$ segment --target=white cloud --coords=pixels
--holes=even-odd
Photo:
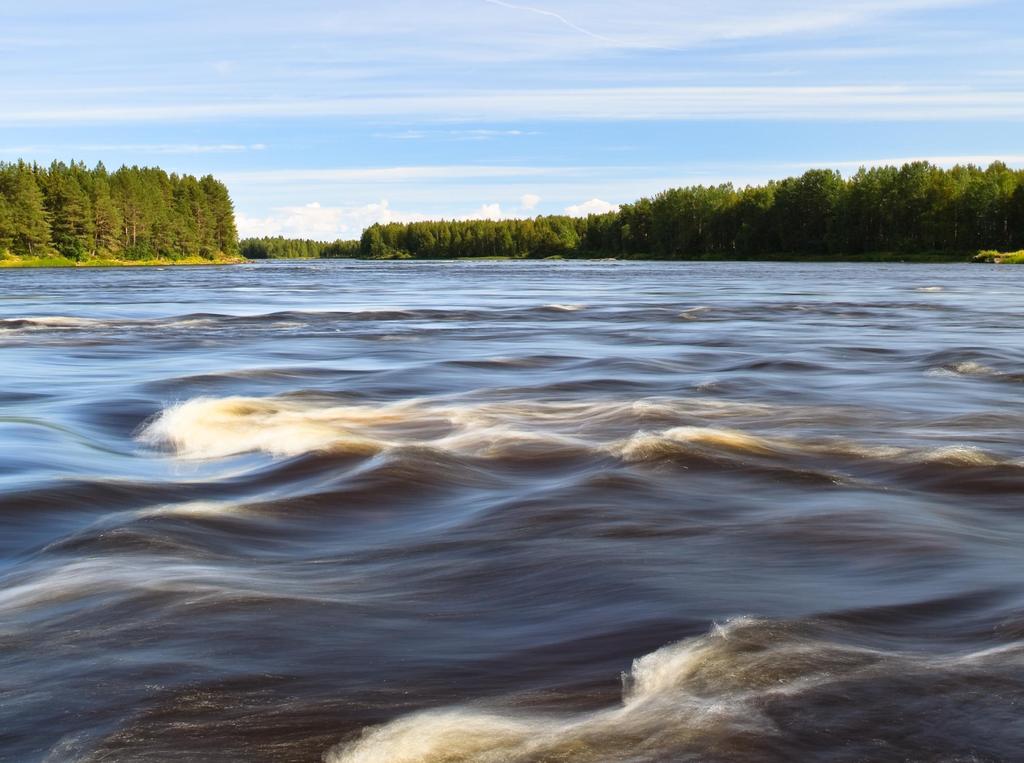
[[[618,211],[619,206],[602,200],[597,198],[593,198],[585,202],[567,207],[564,212],[570,216],[579,217],[584,217],[594,214],[601,214]]]
[[[282,207],[274,209],[272,215],[265,217],[251,217],[240,211],[236,216],[240,237],[281,236],[329,241],[355,238],[367,227],[375,223],[401,222],[405,223],[427,220],[428,216],[416,213],[401,212],[391,208],[387,200],[359,206],[343,207],[322,206],[318,201],[297,207]]]
[[[504,218],[499,202],[490,204],[485,204],[478,209],[468,215],[465,219],[474,220],[499,220]]]
[[[522,196],[520,200],[520,205],[523,210],[530,211],[534,210],[540,202],[542,200],[540,196],[531,193],[527,193]]]
[[[357,238],[366,227],[376,223],[407,223],[446,218],[445,214],[429,214],[401,211],[392,208],[387,200],[357,206],[327,206],[314,202],[301,206],[275,207],[270,215],[263,217],[247,214],[241,210],[235,214],[240,237],[280,236],[328,241]],[[504,211],[498,202],[484,204],[468,213],[447,218],[463,220],[497,220],[508,219],[515,216]],[[569,208],[568,213],[582,216],[617,209],[614,205],[595,199]]]

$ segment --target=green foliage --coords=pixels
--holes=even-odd
[[[53,252],[50,243],[50,226],[42,192],[36,178],[36,169],[22,162],[15,164],[0,164],[0,196],[4,197],[8,209],[10,250],[16,255],[26,256],[45,256]]]
[[[333,258],[350,258],[359,257],[359,242],[341,240],[331,243],[305,239],[287,239],[282,236],[275,237],[251,238],[240,241],[239,250],[242,256],[251,260],[274,259],[310,259]]]
[[[233,208],[226,186],[209,176],[197,180],[191,176],[170,175],[157,168],[124,167],[110,175],[101,163],[91,170],[82,163],[55,162],[46,168],[19,162],[15,164],[0,163],[0,250],[38,262],[89,264],[94,261],[175,261],[193,257],[213,261],[238,254],[238,247]]]
[[[974,261],[978,262],[1008,264],[1024,264],[1024,250],[1013,252],[1002,252],[991,250],[983,250],[974,257]]]
[[[882,251],[889,260],[916,255],[942,259],[985,248],[1006,250],[1024,245],[1024,173],[997,162],[985,169],[970,164],[945,170],[923,161],[896,167],[863,168],[847,180],[833,170],[811,170],[802,176],[739,189],[729,185],[676,188],[622,207],[618,212],[581,218],[553,216],[524,220],[482,221],[445,221],[373,225],[364,232],[356,254],[350,244],[343,255],[377,259],[407,256],[423,259],[486,258],[606,257],[683,259],[856,257]]]

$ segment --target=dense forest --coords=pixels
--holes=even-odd
[[[0,164],[0,258],[43,259],[56,256],[71,261],[216,260],[240,254],[249,259],[292,258],[346,258],[399,259],[598,257],[689,259],[705,257],[748,259],[787,256],[846,256],[872,253],[965,255],[983,250],[1011,251],[1024,248],[1024,172],[997,162],[986,168],[968,165],[945,170],[926,162],[863,169],[846,179],[833,170],[811,170],[798,177],[738,189],[731,184],[675,188],[624,206],[617,212],[586,217],[548,216],[519,220],[487,220],[376,224],[365,230],[360,241],[326,242],[269,237],[238,241],[232,202],[226,187],[210,175],[199,179],[154,168],[124,167],[110,174],[101,163],[91,169],[82,164],[55,162],[48,167],[22,162]]]
[[[55,162],[48,167],[22,162],[0,164],[0,257],[39,258],[58,257],[77,262],[95,259],[128,261],[195,258],[215,260],[239,254],[233,206],[226,186],[209,175],[200,179],[187,175],[169,174],[158,168],[124,167],[110,174],[101,163],[91,169],[81,163]]]
[[[901,166],[862,169],[846,180],[835,170],[812,170],[799,177],[739,189],[730,184],[672,189],[624,206],[618,212],[582,218],[555,216],[524,220],[484,221],[449,221],[374,225],[363,232],[358,256],[373,258],[540,257],[618,257],[683,259],[703,257],[762,258],[783,255],[836,256],[883,252],[968,254],[987,249],[1006,251],[1024,248],[1024,172],[996,162],[986,169],[969,165],[945,170],[924,161]]]
[[[245,258],[254,260],[271,259],[308,259],[331,258],[348,258],[361,257],[359,241],[338,241],[330,243],[307,239],[289,239],[282,236],[274,237],[250,238],[240,241],[240,252]]]

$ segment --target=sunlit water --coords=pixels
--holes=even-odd
[[[0,272],[0,758],[12,761],[319,761],[354,763],[585,761],[1014,761],[1024,757],[1024,269],[975,266],[573,263],[300,263],[205,269]]]

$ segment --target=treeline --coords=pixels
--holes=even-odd
[[[243,257],[254,260],[271,259],[309,259],[332,258],[351,258],[360,256],[358,241],[337,241],[331,243],[307,239],[289,239],[282,236],[243,239],[240,243],[240,252]]]
[[[158,168],[124,167],[110,174],[101,163],[90,169],[83,163],[55,162],[48,167],[21,162],[0,164],[0,256],[39,258],[58,256],[78,262],[92,258],[122,260],[177,259],[196,257],[213,260],[238,254],[238,240],[233,205],[226,186],[209,175],[198,179],[189,175],[169,174]]]
[[[970,165],[945,170],[926,162],[913,162],[900,167],[864,168],[848,179],[831,170],[812,170],[798,177],[738,189],[730,184],[673,189],[622,207],[620,211],[581,219],[562,216],[540,217],[532,220],[450,221],[375,225],[364,231],[357,256],[370,258],[547,257],[649,257],[681,259],[704,257],[759,258],[781,255],[852,255],[881,252],[908,253],[967,253],[985,249],[1008,251],[1024,248],[1024,171],[1014,171],[998,161],[986,168]]]

